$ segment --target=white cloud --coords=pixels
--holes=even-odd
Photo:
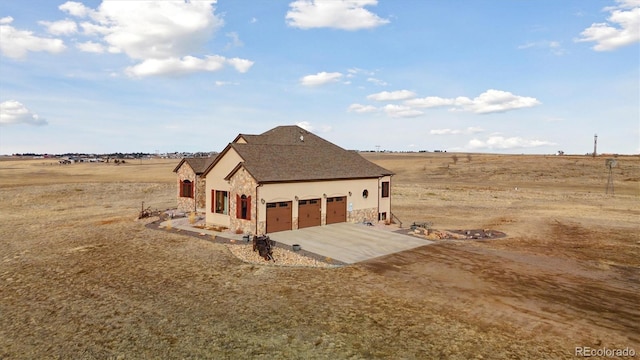
[[[328,125],[315,126],[310,123],[311,122],[305,121],[300,122],[296,123],[296,125],[310,132],[317,132],[326,133],[331,131],[332,127]]]
[[[370,105],[364,105],[355,103],[349,106],[348,111],[348,112],[365,113],[369,113],[376,112],[379,110],[375,107]]]
[[[68,1],[58,7],[62,11],[66,12],[71,15],[78,17],[85,17],[91,13],[92,13],[92,10],[81,3],[72,1]]]
[[[305,29],[316,28],[335,28],[345,30],[355,30],[372,28],[389,23],[389,20],[381,18],[375,14],[364,8],[367,6],[373,6],[377,5],[377,0],[299,0],[289,3],[290,9],[286,15],[286,21],[289,26]]]
[[[321,72],[314,75],[309,75],[305,76],[300,80],[302,85],[307,86],[316,86],[338,81],[344,75],[338,72],[330,72],[332,73],[325,72]]]
[[[158,75],[182,75],[202,71],[216,71],[222,68],[226,60],[223,56],[207,56],[203,59],[198,58],[191,56],[186,56],[182,58],[148,59],[132,67],[128,67],[125,71],[130,77],[142,77]]]
[[[106,50],[102,44],[93,42],[91,41],[87,41],[89,42],[85,42],[76,44],[76,48],[84,52],[97,53],[102,53]]]
[[[389,84],[384,81],[376,78],[370,77],[365,81],[381,86],[386,86]]]
[[[227,59],[227,63],[231,64],[237,71],[241,73],[245,73],[251,68],[254,63],[255,62],[246,59],[236,58],[230,58],[232,59]]]
[[[467,111],[471,111],[480,114],[500,112],[505,112],[510,110],[533,107],[542,103],[536,98],[519,96],[513,94],[509,92],[490,89],[480,95],[472,100],[462,97],[456,98],[456,105],[458,105]]]
[[[76,33],[78,28],[76,22],[71,20],[66,19],[62,20],[53,22],[45,21],[39,21],[39,24],[46,27],[48,33],[55,35],[68,35]]]
[[[81,51],[96,52],[122,53],[139,62],[125,69],[126,74],[133,77],[140,77],[160,75],[182,75],[202,71],[218,71],[228,64],[241,73],[247,72],[255,62],[246,59],[236,58],[227,58],[217,55],[196,55],[205,49],[205,44],[224,23],[223,19],[214,13],[216,0],[200,0],[198,1],[103,1],[97,9],[91,9],[78,2],[69,1],[59,6],[59,9],[73,16],[87,20],[80,23],[82,35],[95,37],[97,41],[87,41],[76,45]],[[243,46],[237,33],[231,32],[226,34],[232,40],[227,49]]]
[[[406,106],[391,104],[389,104],[385,106],[384,105],[383,110],[388,116],[396,118],[399,117],[406,118],[417,117],[423,114],[423,112]]]
[[[405,101],[405,104],[410,106],[424,108],[428,108],[446,106],[455,104],[455,99],[449,99],[437,97],[427,97],[423,98],[412,99]]]
[[[506,138],[502,136],[495,135],[489,137],[485,140],[475,139],[470,140],[467,146],[470,149],[478,149],[501,150],[519,148],[530,148],[535,147],[555,145],[554,143],[546,141],[524,139],[520,137],[512,137]]]
[[[541,104],[540,100],[530,97],[524,97],[515,95],[509,92],[490,89],[473,99],[465,97],[450,98],[430,97],[409,100],[405,101],[405,105],[423,108],[429,108],[445,106],[452,106],[451,111],[468,111],[480,114],[503,112],[516,109],[532,107]]]
[[[385,91],[379,93],[368,95],[367,99],[371,100],[380,101],[393,101],[404,100],[412,98],[416,96],[414,92],[407,90],[400,90],[396,91],[389,92]]]
[[[230,32],[225,34],[225,36],[231,39],[230,43],[226,45],[225,49],[229,49],[237,47],[241,47],[245,44],[241,41],[237,32]]]
[[[41,118],[27,109],[23,104],[15,100],[10,100],[0,103],[0,125],[22,124],[21,123],[33,125],[46,125],[47,121]]]
[[[59,39],[45,38],[36,36],[30,31],[18,30],[10,25],[13,21],[13,17],[3,17],[0,21],[0,52],[6,56],[11,58],[18,59],[24,58],[29,51],[33,52],[42,51],[53,53],[58,53],[63,51],[66,47],[63,41]]]
[[[480,133],[486,131],[482,128],[478,127],[468,127],[466,130],[466,132],[471,134]]]
[[[581,37],[575,41],[579,42],[595,42],[593,49],[597,51],[611,51],[640,41],[640,1],[636,0],[617,0],[617,6],[607,7],[602,10],[609,12],[608,22],[599,23],[595,23],[580,33]]]
[[[434,129],[430,130],[430,134],[433,135],[454,135],[462,133],[460,130],[457,130],[445,128],[446,129]]]

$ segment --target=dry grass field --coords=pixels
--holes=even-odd
[[[632,348],[640,353],[640,156],[621,156],[613,172],[615,196],[604,194],[608,174],[604,165],[605,157],[500,155],[459,154],[455,163],[451,153],[365,154],[371,160],[396,172],[392,185],[393,210],[406,227],[414,221],[430,221],[436,229],[493,229],[505,232],[508,238],[484,241],[450,240],[350,266],[334,268],[295,268],[249,264],[238,260],[226,246],[173,231],[154,230],[135,220],[142,201],[156,209],[175,207],[175,160],[135,161],[122,165],[96,163],[59,166],[48,160],[0,160],[0,359],[210,358],[389,359],[509,359],[574,358],[576,346],[598,349]]]

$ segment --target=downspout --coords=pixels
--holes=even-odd
[[[378,186],[377,205],[377,222],[381,221],[380,220],[380,199],[382,194],[381,193],[382,189],[381,188],[381,181],[382,177],[379,177],[378,180]]]

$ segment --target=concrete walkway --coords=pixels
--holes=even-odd
[[[269,234],[271,239],[284,244],[290,245],[299,244],[303,250],[334,259],[344,263],[351,264],[386,255],[411,249],[431,244],[432,241],[379,229],[361,224],[340,223],[324,226],[320,226],[288,231],[278,232]]]

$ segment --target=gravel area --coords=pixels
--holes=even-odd
[[[260,257],[257,251],[254,252],[251,244],[247,245],[239,244],[229,244],[227,246],[233,255],[245,262],[273,266],[292,266],[315,267],[337,267],[334,265],[305,256],[292,251],[277,247],[272,247],[273,255],[275,261],[266,261],[264,258]]]

